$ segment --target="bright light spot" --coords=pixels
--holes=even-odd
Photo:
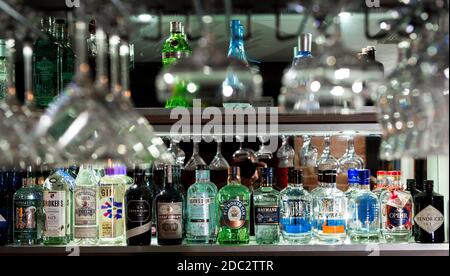
[[[395,126],[397,130],[401,130],[403,127],[403,123],[399,121],[397,122],[396,122]]]
[[[188,92],[192,93],[192,94],[196,92],[197,92],[198,88],[196,84],[191,82],[191,83],[188,84],[187,87]]]
[[[315,81],[311,83],[311,91],[314,92],[318,92],[321,88],[321,83],[319,81]]]
[[[149,23],[151,22],[153,18],[152,15],[148,14],[142,14],[138,16],[139,21],[142,23]]]
[[[207,24],[211,24],[213,22],[213,18],[210,16],[203,16],[202,19],[203,23]]]
[[[156,146],[160,146],[164,145],[164,141],[160,138],[158,137],[154,137],[156,138],[152,138],[151,142]]]
[[[121,45],[120,50],[120,55],[123,56],[128,56],[129,54],[129,47],[126,45]]]
[[[410,25],[408,25],[406,29],[407,34],[408,33],[412,33],[414,30],[415,29],[414,26]]]
[[[445,76],[448,80],[449,79],[449,75],[450,71],[449,73],[449,68],[446,68],[444,71]]]
[[[224,85],[223,88],[223,95],[226,97],[231,97],[234,91],[232,87],[228,85]]]
[[[410,129],[413,129],[415,125],[413,121],[408,121],[407,123],[407,127]]]
[[[342,80],[350,78],[350,71],[351,73],[350,69],[346,68],[341,68],[343,69],[336,70],[335,73],[335,79],[338,80]]]
[[[362,82],[355,82],[352,87],[352,89],[354,93],[358,94],[362,92],[364,87]]]
[[[390,116],[386,114],[386,115],[383,116],[384,121],[385,120],[389,120],[390,118]]]
[[[327,58],[326,62],[328,66],[333,66],[335,65],[337,61],[336,57],[332,56],[331,56]]]
[[[153,145],[149,147],[149,151],[153,158],[157,158],[156,159],[160,157],[161,155],[160,151],[158,149],[155,145]]]
[[[133,146],[133,150],[136,152],[141,152],[144,148],[143,144],[142,143],[138,143]]]
[[[174,82],[174,76],[171,74],[169,73],[165,73],[163,77],[165,82],[168,84],[173,84]]]
[[[412,33],[411,35],[410,33],[410,39],[415,40],[419,37],[418,36],[416,33]]]
[[[404,96],[408,96],[410,93],[410,89],[404,89],[402,93]]]
[[[389,26],[391,25],[386,22],[381,22],[380,24],[380,28],[383,30],[389,31],[391,27]]]
[[[343,87],[339,86],[335,86],[330,92],[333,96],[339,97],[344,95],[345,93],[345,89]]]
[[[263,81],[263,79],[261,75],[255,75],[253,78],[254,83],[258,85],[262,83]]]
[[[127,151],[127,149],[125,145],[119,145],[117,149],[117,152],[121,155],[125,155]]]
[[[113,46],[117,46],[120,42],[120,37],[116,35],[113,35],[110,39],[110,44]]]
[[[203,73],[206,75],[211,75],[212,71],[211,67],[208,66],[204,66],[203,69]]]
[[[23,55],[26,57],[31,57],[33,53],[33,51],[31,47],[27,45],[28,46],[24,46],[23,51]]]
[[[352,16],[351,13],[347,12],[341,12],[339,15],[340,19],[344,22],[344,21],[348,21],[350,20]]]

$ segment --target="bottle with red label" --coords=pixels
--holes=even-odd
[[[401,172],[397,171],[388,172],[387,190],[382,193],[380,199],[382,208],[382,230],[383,236],[388,243],[405,243],[409,242],[412,236],[412,230],[413,226],[412,222],[413,216],[413,200],[411,194],[405,191],[401,182]]]
[[[277,157],[279,161],[278,166],[276,173],[277,183],[277,187],[281,190],[285,190],[288,186],[289,178],[288,173],[290,168],[294,168],[295,150],[289,144],[289,136],[282,136],[282,145],[277,153]]]

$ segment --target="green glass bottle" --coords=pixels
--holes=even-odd
[[[62,19],[56,19],[55,38],[59,46],[58,51],[58,72],[59,84],[58,91],[62,91],[66,87],[72,82],[75,72],[75,55],[68,36],[66,20]]]
[[[47,178],[44,184],[44,207],[46,220],[44,234],[44,245],[67,245],[71,240],[71,230],[72,224],[71,207],[73,195],[74,179],[63,170],[65,169],[57,169],[51,176]]]
[[[2,39],[0,39],[0,102],[5,100],[7,92],[8,85],[7,68],[7,54],[6,41]]]
[[[37,108],[47,108],[59,92],[58,63],[58,44],[54,38],[54,30],[55,20],[51,17],[42,18],[41,25],[41,29],[43,33],[47,35],[47,37],[39,37],[35,42],[33,46],[34,49],[33,54],[33,87],[35,94],[35,100]]]
[[[192,51],[187,40],[187,36],[184,32],[184,28],[181,22],[170,22],[170,28],[171,36],[164,42],[163,46],[162,55],[162,59],[163,67],[167,69],[168,68],[177,62],[185,58],[189,57],[192,53]],[[186,99],[187,89],[187,85],[186,81],[182,80],[176,80],[172,91],[173,95],[166,103],[166,108],[187,107],[192,107],[192,104]]]
[[[249,189],[245,186],[241,184],[240,177],[240,167],[232,167],[229,171],[229,177],[227,186],[223,187],[218,194],[216,198],[218,208],[219,222],[218,242],[222,245],[235,245],[248,244],[250,240],[250,212],[251,194]]]

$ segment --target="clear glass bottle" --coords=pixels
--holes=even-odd
[[[331,137],[329,136],[325,136],[324,141],[324,148],[323,152],[321,156],[318,160],[317,162],[317,166],[319,170],[337,170],[338,168],[338,161],[331,153]]]
[[[361,243],[378,243],[380,239],[381,212],[380,202],[378,197],[370,191],[370,177],[371,175],[369,170],[359,170],[359,183],[360,187],[359,190],[351,195],[349,201],[349,205],[352,206],[350,218],[348,226],[349,228],[349,235],[352,242]]]
[[[389,181],[388,179],[388,189],[383,192],[380,197],[382,217],[382,226],[381,228],[384,239],[389,243],[408,243],[412,235],[413,221],[413,200],[411,194],[403,190],[401,183],[401,173],[396,171],[388,172],[391,176]]]
[[[164,188],[156,197],[154,201],[156,209],[157,229],[157,233],[158,245],[181,245],[183,240],[184,222],[184,207],[185,201],[184,197],[176,187],[175,188],[173,177],[173,167],[170,165],[165,165],[165,173]]]
[[[196,183],[191,186],[187,192],[187,207],[186,240],[188,244],[215,244],[217,237],[217,208],[215,200],[218,192],[216,185],[210,181],[210,171],[205,167],[198,167],[196,174]]]
[[[312,141],[312,137],[308,135],[304,135],[306,136],[303,136],[303,146],[300,153],[300,158],[301,166],[304,168],[316,168],[318,157],[318,152],[317,148],[313,145]]]
[[[364,161],[361,157],[356,154],[355,145],[355,141],[353,136],[349,137],[348,138],[348,145],[345,154],[338,160],[339,168],[339,173],[342,174],[346,175],[347,174],[349,169],[355,169],[359,170],[364,169],[365,165]]]
[[[79,172],[75,181],[76,185],[74,193],[74,202],[73,206],[74,210],[73,212],[74,216],[74,240],[76,244],[83,245],[96,245],[98,241],[97,226],[98,228],[97,211],[97,188],[100,179],[91,165],[81,167]]]
[[[105,168],[105,176],[101,178],[98,188],[97,195],[98,224],[99,243],[107,245],[110,244],[120,245],[125,243],[124,201],[126,188],[126,182],[124,178],[120,176],[120,169],[113,167]]]
[[[328,244],[332,244],[344,242],[347,236],[346,234],[347,228],[347,218],[348,206],[347,208],[348,201],[343,192],[338,189],[336,184],[337,172],[333,170],[329,170],[324,172],[323,180],[326,186],[317,194],[313,200],[314,209],[315,213],[314,214],[317,230],[317,237],[320,241]]]
[[[228,173],[230,166],[229,164],[222,154],[222,142],[218,141],[217,142],[217,151],[216,155],[211,163],[209,167],[211,175],[211,179],[213,183],[217,186],[218,190],[219,190],[224,187],[227,183]]]
[[[13,239],[15,244],[20,245],[38,245],[42,242],[42,238],[44,227],[45,218],[43,206],[43,191],[35,184],[35,178],[31,175],[33,170],[32,168],[27,170],[27,176],[24,180],[23,185],[14,195],[13,200],[13,215],[14,219],[13,224]]]
[[[383,171],[381,170],[377,172],[377,183],[375,189],[373,190],[374,194],[378,196],[380,199],[381,194],[385,191],[387,190],[387,171]]]
[[[240,183],[240,167],[232,167],[229,171],[228,185],[220,190],[216,198],[218,210],[219,218],[218,243],[222,245],[231,245],[248,244],[250,241],[250,214],[251,194],[248,188]]]
[[[274,175],[273,168],[263,168],[261,171],[261,187],[255,191],[253,195],[254,204],[255,232],[256,240],[257,244],[278,244],[280,240],[280,193],[273,188],[273,179]]]
[[[58,169],[45,180],[44,187],[43,199],[45,215],[45,226],[43,238],[44,245],[67,245],[71,240],[73,221],[72,223],[71,206],[73,199],[73,190],[75,180],[72,177],[65,173],[64,169]]]
[[[359,170],[354,169],[350,169],[349,171],[348,169],[348,183],[349,187],[345,193],[346,196],[349,200],[351,196],[358,191],[359,191],[360,185],[359,180],[360,182],[359,175]]]
[[[7,56],[7,51],[6,42],[4,39],[0,39],[0,102],[4,101],[6,97],[8,87],[8,83]]]
[[[289,136],[282,136],[282,145],[279,149],[277,153],[278,165],[276,173],[277,185],[278,189],[282,190],[288,187],[289,181],[289,169],[294,168],[295,150],[289,144]]]
[[[183,181],[183,186],[185,190],[186,191],[187,191],[189,187],[195,183],[196,179],[196,173],[197,167],[202,166],[207,166],[206,162],[203,159],[200,154],[200,141],[194,141],[193,144],[193,154],[191,158],[187,163],[182,173]]]
[[[281,228],[283,239],[291,243],[298,244],[308,244],[312,239],[313,222],[312,218],[313,212],[312,206],[313,200],[312,196],[303,188],[302,179],[302,171],[291,169],[289,177],[289,187],[281,192]]]
[[[34,85],[33,87],[35,95],[35,103],[38,108],[47,108],[54,98],[59,94],[58,71],[58,52],[59,47],[54,37],[54,33],[55,19],[51,17],[46,17],[41,20],[41,31],[46,35],[39,38],[34,42],[33,49],[33,67]]]

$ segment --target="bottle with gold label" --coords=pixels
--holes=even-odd
[[[248,244],[250,240],[249,238],[250,234],[250,212],[251,194],[249,189],[245,186],[241,184],[240,175],[240,167],[233,167],[229,169],[229,177],[227,186],[223,187],[217,195],[216,200],[218,208],[219,222],[218,243],[224,245],[229,245]]]
[[[124,203],[126,187],[126,180],[121,175],[121,168],[116,167],[105,168],[105,176],[101,178],[98,188],[97,198],[98,222],[99,244],[114,244],[116,245],[125,243],[125,231],[124,208]]]

